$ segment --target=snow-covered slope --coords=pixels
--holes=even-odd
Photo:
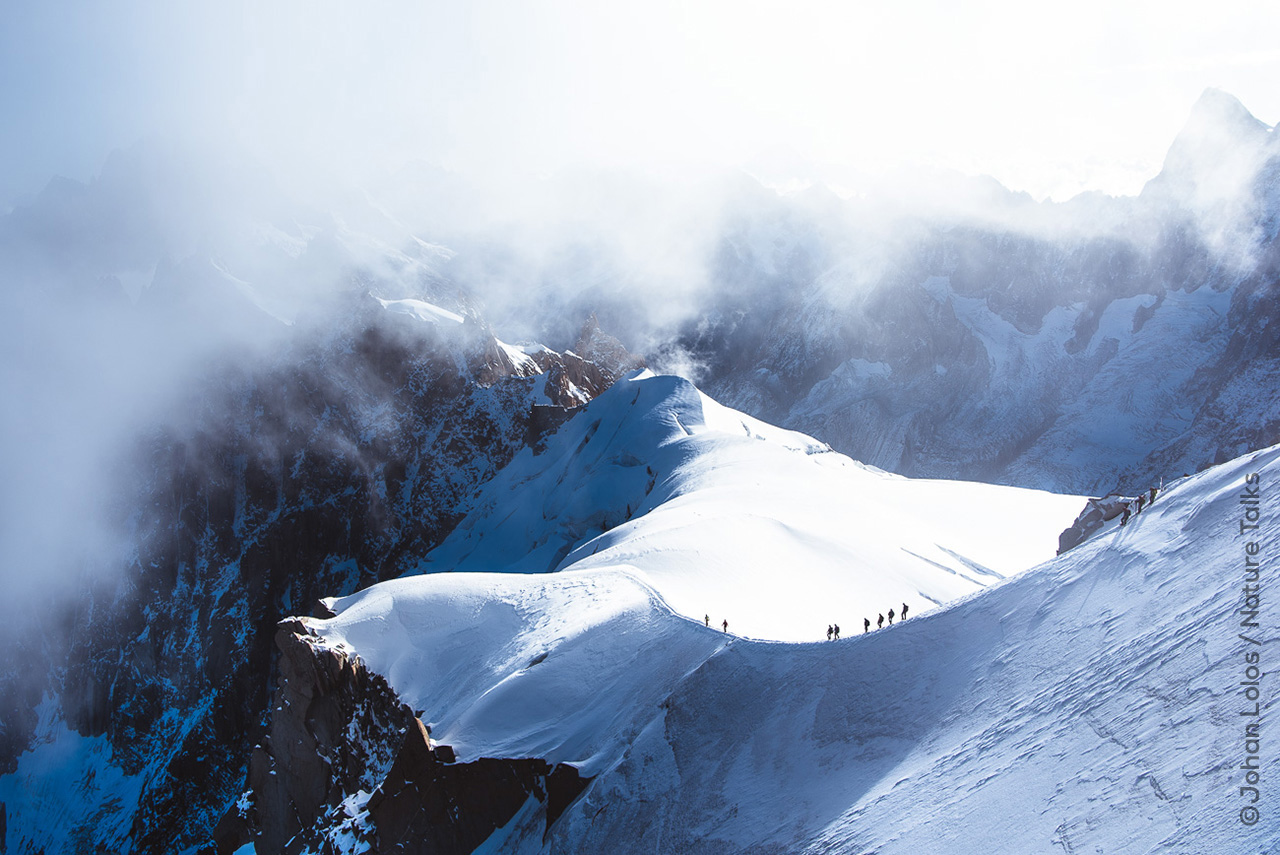
[[[673,685],[726,643],[730,637],[674,614],[639,573],[616,569],[537,575],[487,574],[444,574],[391,581],[336,602],[340,615],[331,621],[307,621],[337,648],[355,650],[371,669],[388,677],[404,702],[419,710],[439,741],[453,746],[464,761],[484,757],[534,757],[576,764],[586,776],[598,774],[614,763]]]
[[[641,373],[617,384],[587,406],[549,442],[545,452],[523,451],[481,491],[468,516],[419,566],[422,571],[546,572],[553,570],[623,567],[639,570],[677,612],[754,637],[798,641],[819,638],[834,620],[845,634],[863,630],[863,620],[907,605],[915,615],[1052,557],[1059,534],[1078,514],[1084,498],[972,483],[911,480],[866,467],[801,434],[776,428],[717,404],[682,378]]]
[[[492,852],[724,852],[901,853],[1266,851],[1280,836],[1280,824],[1265,808],[1252,826],[1243,764],[1259,762],[1266,782],[1276,764],[1244,737],[1255,706],[1249,690],[1251,655],[1278,641],[1273,621],[1244,612],[1250,548],[1268,561],[1280,446],[1177,482],[1135,520],[1035,569],[892,628],[831,643],[768,643],[733,637],[674,614],[638,571],[603,568],[539,576],[438,575],[392,581],[335,603],[337,617],[308,623],[328,644],[359,655],[430,722],[437,741],[457,745],[460,759],[537,756],[577,763],[596,779],[547,834],[535,808],[520,812],[489,841]],[[794,580],[785,566],[756,591],[764,600]],[[1262,528],[1242,531],[1240,522],[1260,506]],[[1264,723],[1273,708],[1272,692],[1262,690],[1258,710]]]

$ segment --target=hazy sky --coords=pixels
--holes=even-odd
[[[993,175],[1013,188],[1063,198],[1085,188],[1132,194],[1156,169],[1200,91],[1213,85],[1231,92],[1267,124],[1280,120],[1280,7],[1271,2],[1080,2],[1068,5],[999,0],[878,3],[727,0],[476,2],[205,0],[9,0],[0,13],[0,201],[37,189],[55,172],[88,179],[112,149],[154,133],[239,142],[282,164],[377,172],[415,158],[485,175],[541,174],[575,162],[655,168],[792,163],[801,158],[872,173],[903,164],[925,164]]]

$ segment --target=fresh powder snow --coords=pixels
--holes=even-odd
[[[1251,851],[1280,831],[1270,815],[1254,830],[1233,821],[1241,775],[1244,642],[1239,639],[1242,552],[1240,491],[1253,472],[1267,491],[1280,480],[1280,447],[1178,481],[1125,527],[1112,527],[1065,555],[890,628],[829,643],[781,643],[741,639],[674,612],[646,570],[604,566],[538,575],[455,573],[400,579],[331,603],[337,617],[308,622],[329,644],[354,652],[395,687],[465,762],[481,756],[535,756],[573,763],[596,780],[544,839],[540,823],[516,821],[497,832],[503,852],[748,851],[909,853]],[[788,564],[743,578],[766,601],[797,581]],[[696,435],[723,425],[723,411],[696,423],[687,407],[678,420]],[[803,455],[804,441],[784,434],[755,442],[792,444]],[[1257,631],[1263,645],[1277,641],[1274,628]]]
[[[834,621],[846,636],[905,604],[917,615],[1053,557],[1060,534],[1083,508],[1085,498],[975,483],[905,479],[858,463],[805,435],[777,428],[715,403],[682,378],[641,373],[620,382],[581,410],[538,454],[526,449],[483,489],[457,530],[422,562],[421,571],[547,572],[552,570],[626,568],[639,574],[678,613],[755,638],[792,641],[817,640]]]

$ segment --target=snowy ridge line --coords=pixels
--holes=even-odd
[[[396,580],[337,602],[337,617],[309,625],[360,652],[465,760],[480,757],[537,757],[569,763],[595,779],[554,832],[555,852],[653,852],[657,839],[676,852],[702,847],[906,855],[946,840],[948,852],[1043,851],[1063,841],[1108,851],[1150,851],[1208,841],[1231,852],[1235,827],[1202,822],[1222,789],[1219,729],[1235,701],[1237,587],[1237,494],[1248,472],[1259,471],[1264,485],[1280,482],[1279,446],[1180,482],[1122,532],[1102,536],[1028,571],[857,642],[823,644],[729,638],[671,610],[659,590],[636,568],[599,568],[540,575],[444,574]],[[532,855],[553,844],[538,833],[503,850]],[[455,675],[483,673],[470,689],[457,687]],[[924,798],[931,812],[911,811]]]
[[[674,692],[663,730],[646,730],[616,769],[596,780],[560,834],[567,851],[586,853],[610,841],[628,841],[623,851],[652,851],[658,838],[667,846],[835,853],[947,851],[964,855],[1004,851],[1047,851],[1065,842],[1078,851],[1233,851],[1274,838],[1280,827],[1275,818],[1251,832],[1218,811],[1227,793],[1222,730],[1234,721],[1240,653],[1233,614],[1239,603],[1235,496],[1248,471],[1261,471],[1263,483],[1280,483],[1279,446],[1187,480],[1122,537],[1106,537],[920,618],[898,632],[874,633],[865,645],[734,646],[690,677]]]
[[[907,602],[915,614],[1053,557],[1060,532],[1073,521],[1085,498],[972,483],[905,479],[853,461],[805,435],[769,425],[717,404],[683,379],[644,372],[622,380],[586,406],[550,440],[542,452],[523,451],[473,498],[467,515],[447,539],[420,562],[419,571],[525,572],[629,566],[643,573],[674,611],[700,622],[705,614],[744,637],[798,641],[818,638],[831,620],[851,626]]]
[[[800,433],[780,430],[718,405],[684,380],[641,372],[619,382],[563,427],[540,454],[525,449],[479,493],[468,516],[422,566],[436,572],[402,578],[326,604],[336,616],[307,623],[318,634],[358,653],[369,668],[383,675],[458,758],[533,757],[577,766],[588,778],[611,766],[661,701],[710,658],[742,646],[791,650],[808,648],[823,635],[813,608],[836,591],[878,599],[868,617],[910,601],[916,615],[982,587],[958,556],[977,550],[982,559],[1015,573],[1051,554],[1056,535],[1083,499],[984,485],[903,479],[853,462]],[[622,693],[606,702],[581,688],[586,674]],[[512,696],[534,711],[526,721],[508,719]],[[843,612],[846,639],[861,634],[861,620]],[[699,606],[714,599],[730,605],[715,615]],[[654,663],[642,651],[669,646]]]

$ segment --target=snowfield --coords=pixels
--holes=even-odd
[[[827,625],[838,622],[844,635],[863,631],[863,621],[908,605],[911,614],[920,614],[1053,557],[1059,536],[1084,506],[1084,498],[967,482],[910,480],[860,464],[803,434],[777,428],[717,404],[683,379],[644,372],[617,384],[586,407],[553,437],[541,455],[525,449],[486,486],[457,530],[424,560],[419,570],[542,573],[555,570],[629,568],[654,587],[676,612],[719,628],[726,619],[733,634],[771,640],[810,641],[824,638]]]
[[[724,852],[901,853],[1262,851],[1280,835],[1280,822],[1267,811],[1252,828],[1241,824],[1246,698],[1241,687],[1248,653],[1277,641],[1274,617],[1241,630],[1244,549],[1241,493],[1255,474],[1266,510],[1280,481],[1280,448],[1272,448],[1176,483],[1124,528],[1114,526],[1063,556],[895,626],[831,643],[780,643],[741,639],[680,615],[667,604],[700,588],[679,583],[699,565],[690,551],[679,572],[658,573],[659,559],[606,568],[600,556],[626,542],[618,533],[588,567],[550,575],[442,574],[397,580],[332,603],[338,616],[308,623],[332,645],[354,651],[391,683],[463,762],[482,756],[537,757],[574,763],[596,779],[546,838],[533,802],[492,838],[486,852]],[[766,630],[771,603],[823,575],[805,575],[768,552],[740,566],[741,602],[761,601],[753,617]],[[907,483],[849,464],[830,467],[795,435],[758,429],[748,422],[741,441],[793,455],[823,477],[852,476],[906,491]],[[626,397],[663,385],[682,405],[656,416],[715,446],[736,417],[710,407],[712,417],[694,421],[695,397],[667,378],[634,380]],[[673,451],[687,470],[671,479],[668,501],[683,499],[695,513],[699,470],[693,450]],[[973,504],[968,488],[923,483],[918,491],[942,490],[933,502],[911,505],[936,514],[951,496]],[[776,531],[759,509],[737,535]],[[878,521],[880,555],[902,533]],[[1255,542],[1264,557],[1276,546],[1265,525]],[[841,606],[829,590],[810,594],[830,612]],[[1275,757],[1262,757],[1262,781],[1275,774]],[[1265,723],[1275,694],[1264,691],[1259,711]],[[909,577],[895,575],[872,586],[904,585]],[[843,573],[854,578],[869,571],[850,563]],[[601,418],[595,437],[617,428]],[[855,544],[833,535],[819,543]],[[638,560],[655,553],[633,545]]]
[[[586,776],[600,773],[614,763],[673,686],[728,642],[728,637],[673,614],[654,590],[632,571],[593,570],[534,576],[502,574],[446,574],[387,582],[336,602],[341,615],[332,621],[307,621],[335,647],[357,651],[371,669],[388,677],[404,701],[420,713],[439,741],[454,746],[466,760],[482,756],[535,757],[575,764]]]

